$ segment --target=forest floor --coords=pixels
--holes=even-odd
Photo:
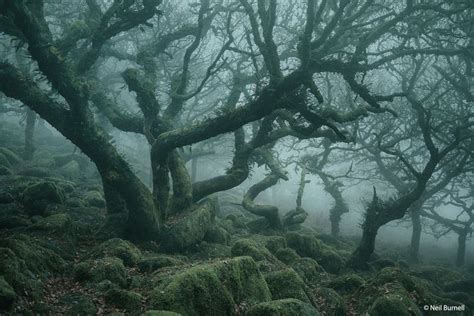
[[[60,139],[38,137],[34,162],[24,163],[21,158],[21,131],[12,125],[0,131],[0,314],[44,315],[141,315],[421,315],[471,315],[474,308],[474,266],[459,268],[429,264],[408,264],[404,252],[388,248],[378,250],[367,271],[353,271],[345,265],[357,242],[354,238],[333,238],[307,226],[297,227],[290,231],[272,231],[258,225],[256,218],[236,206],[222,206],[201,242],[179,253],[161,251],[159,243],[150,242],[135,244],[114,236],[112,227],[106,225],[106,210],[101,185],[89,162],[74,152],[74,148]],[[435,310],[440,306],[464,310],[441,313]]]

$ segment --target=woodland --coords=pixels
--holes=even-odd
[[[470,0],[89,0],[0,0],[0,315],[246,315],[250,316],[291,315],[474,315],[474,87],[474,2]]]

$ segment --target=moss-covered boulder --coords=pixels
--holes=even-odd
[[[215,209],[215,202],[212,200],[208,200],[197,206],[196,209],[182,218],[178,219],[164,227],[162,231],[161,238],[160,249],[166,252],[176,252],[181,251],[196,245],[197,244],[202,241],[205,235],[210,228],[213,227],[216,210]]]
[[[269,239],[265,242],[265,246],[271,253],[275,254],[279,249],[283,248],[287,248],[286,238],[279,236],[272,236],[268,238]]]
[[[219,226],[215,225],[214,225],[207,231],[204,237],[204,240],[211,243],[217,243],[221,244],[228,245],[230,241],[230,234],[223,228]]]
[[[40,235],[45,237],[50,240],[54,244],[60,248],[71,247],[75,244],[77,236],[76,233],[76,228],[69,215],[60,213],[61,214],[54,214],[44,218],[42,218],[33,224],[28,228],[28,231],[33,232]],[[72,248],[66,250],[72,250]]]
[[[296,315],[303,316],[318,316],[320,315],[319,311],[310,304],[300,301],[296,299],[284,299],[280,300],[276,300],[268,302],[261,303],[250,308],[246,315],[251,316],[292,316]]]
[[[137,264],[142,258],[142,254],[140,250],[134,245],[128,241],[117,238],[112,238],[100,244],[100,245],[93,249],[89,256],[90,258],[94,258],[115,257],[122,259],[123,263],[127,266],[133,266]]]
[[[73,207],[84,207],[86,204],[83,199],[82,199],[78,197],[70,197],[66,199],[65,204],[66,206]]]
[[[83,294],[66,294],[60,299],[60,303],[69,306],[65,314],[69,316],[78,315],[93,315],[97,314],[97,308],[91,298]]]
[[[27,166],[18,171],[17,170],[17,174],[24,176],[30,177],[43,178],[47,178],[51,176],[51,171],[48,169],[44,167],[29,167]]]
[[[107,257],[94,260],[87,260],[74,265],[73,274],[76,281],[83,282],[89,282],[98,283],[102,281],[107,280],[122,287],[126,286],[127,280],[127,272],[125,267],[123,264],[121,259],[113,257]]]
[[[338,253],[333,248],[326,245],[314,236],[299,234],[294,232],[286,233],[285,239],[286,238],[288,246],[294,249],[300,256],[313,258],[328,272],[337,274],[344,266],[344,261]]]
[[[151,272],[155,271],[164,267],[174,266],[179,265],[184,263],[181,260],[174,258],[170,256],[162,255],[155,255],[155,256],[147,258],[144,259],[138,262],[138,266],[141,272]]]
[[[105,199],[99,191],[89,191],[84,194],[83,198],[89,206],[101,208],[104,208],[106,205]]]
[[[8,168],[11,168],[12,166],[8,159],[0,152],[0,166]]]
[[[248,239],[240,239],[235,242],[231,248],[231,252],[232,256],[248,256],[252,257],[256,261],[264,261],[275,262],[277,259],[262,245],[254,240]]]
[[[71,161],[57,169],[57,172],[65,178],[71,180],[76,179],[80,177],[81,173],[79,165],[76,161]]]
[[[353,292],[365,283],[365,281],[362,277],[358,275],[353,273],[348,273],[350,274],[345,274],[337,277],[326,283],[324,285],[335,290],[339,293],[344,294],[348,294]]]
[[[238,304],[251,305],[271,299],[270,292],[264,279],[252,258],[248,257],[239,257],[210,264],[205,264],[191,268],[172,276],[165,277],[158,275],[154,278],[158,283],[151,293],[150,298],[150,303],[153,308],[172,311],[187,315],[233,315]]]
[[[300,257],[296,252],[296,251],[290,248],[279,248],[275,253],[276,258],[277,258],[284,263],[288,265],[290,265],[296,262]]]
[[[393,294],[388,294],[377,298],[369,309],[368,314],[372,316],[410,316],[417,315],[421,316],[422,313],[416,304],[406,295],[399,293],[395,293]]]
[[[328,275],[322,267],[312,258],[305,257],[299,259],[294,262],[291,266],[308,286],[317,286],[320,282],[328,279]]]
[[[169,311],[159,310],[149,310],[142,314],[144,316],[181,316],[181,314]]]
[[[274,300],[288,298],[294,298],[307,303],[310,303],[311,301],[306,291],[304,282],[294,270],[290,268],[286,269],[269,273],[264,277],[270,290]]]
[[[46,209],[48,205],[53,204],[62,204],[65,199],[65,195],[62,189],[61,190],[58,186],[51,182],[42,182],[33,185],[25,189],[22,194],[21,199],[24,206],[26,212],[31,215],[42,215]]]
[[[12,151],[6,148],[2,147],[0,147],[0,155],[4,156],[5,158],[9,163],[9,164],[13,166],[19,164],[21,161],[17,154],[16,154]],[[1,157],[0,160],[2,159]],[[1,161],[0,163],[1,165]]]
[[[119,308],[137,314],[141,309],[142,304],[144,301],[144,297],[139,293],[132,291],[125,290],[121,289],[113,288],[106,293],[105,298],[107,303]]]
[[[9,309],[12,305],[16,297],[16,294],[14,290],[10,285],[5,279],[3,276],[0,276],[0,310],[5,310]]]
[[[420,266],[410,271],[410,275],[411,275],[428,280],[441,287],[443,287],[451,282],[459,280],[463,278],[462,274],[454,270],[438,266],[430,266]]]
[[[13,173],[8,167],[0,165],[0,176],[5,176],[12,175]]]
[[[330,288],[318,287],[313,290],[312,292],[318,305],[319,310],[325,315],[339,316],[343,316],[348,315],[347,307],[343,298],[337,292]]]

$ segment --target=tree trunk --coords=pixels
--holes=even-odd
[[[458,235],[458,245],[456,261],[456,266],[459,267],[463,266],[465,262],[466,242],[467,236],[467,232],[468,231],[464,230]]]
[[[420,212],[416,209],[412,209],[412,213],[411,211],[410,213],[412,224],[412,231],[411,242],[409,250],[409,258],[410,262],[414,263],[418,263],[419,261],[419,249],[422,229]]]
[[[25,161],[31,161],[33,158],[35,150],[36,149],[34,145],[34,138],[36,118],[36,113],[32,110],[28,108],[26,112],[26,121],[25,134],[24,153],[24,157],[23,157]]]
[[[378,230],[377,224],[370,227],[368,226],[364,227],[363,231],[362,238],[359,245],[355,251],[352,255],[349,263],[351,267],[364,270],[368,268],[368,262],[374,251],[375,247],[375,242]]]

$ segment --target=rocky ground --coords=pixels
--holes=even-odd
[[[371,263],[371,271],[356,272],[346,268],[345,263],[355,247],[355,239],[337,238],[321,234],[309,227],[296,227],[293,231],[256,233],[255,218],[239,209],[214,210],[212,225],[203,227],[196,233],[204,236],[202,242],[191,244],[179,225],[173,226],[175,239],[167,242],[183,246],[175,248],[156,243],[134,244],[113,236],[113,229],[104,225],[106,213],[102,189],[90,163],[62,141],[38,141],[35,163],[23,163],[21,156],[20,132],[11,127],[2,127],[0,139],[0,314],[100,315],[104,314],[187,315],[331,315],[442,315],[437,312],[423,312],[423,305],[465,305],[465,311],[457,315],[471,315],[474,305],[474,266],[461,269],[429,265],[410,265],[397,252],[383,253]]]

